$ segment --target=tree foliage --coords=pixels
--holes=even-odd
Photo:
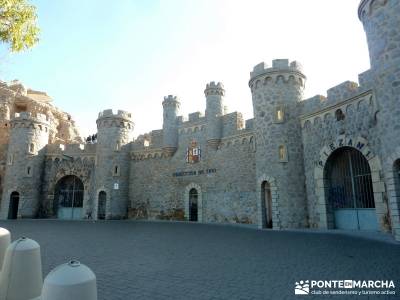
[[[38,42],[39,29],[36,23],[37,20],[36,7],[28,3],[27,0],[0,0],[0,41],[9,44],[11,52],[19,52],[32,47]]]

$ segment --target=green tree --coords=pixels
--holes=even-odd
[[[19,52],[32,47],[38,42],[39,31],[40,31],[36,23],[37,20],[36,7],[30,4],[25,0],[0,0],[0,41],[9,44],[11,52]]]

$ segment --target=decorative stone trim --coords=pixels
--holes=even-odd
[[[262,190],[261,190],[263,182],[267,182],[270,184],[272,203],[272,217],[273,229],[281,229],[281,223],[279,211],[279,195],[277,183],[274,177],[263,174],[263,175],[258,178],[256,191],[259,195],[259,199],[257,202],[257,224],[259,229],[265,228],[265,220],[264,216],[265,204],[262,198]]]
[[[334,228],[334,222],[333,215],[328,213],[328,205],[326,197],[326,180],[324,177],[324,171],[325,165],[332,152],[343,147],[351,147],[361,152],[367,160],[370,166],[376,212],[378,225],[381,231],[387,231],[385,224],[385,216],[388,209],[384,202],[385,194],[384,182],[381,177],[382,169],[379,157],[375,155],[368,145],[368,141],[361,137],[348,137],[341,135],[333,142],[323,147],[320,152],[320,157],[316,164],[314,171],[315,188],[315,192],[317,199],[317,212],[319,215],[319,228],[330,229]]]
[[[196,189],[198,193],[198,222],[203,222],[203,209],[202,192],[201,188],[198,184],[192,183],[191,183],[185,188],[184,201],[184,206],[185,219],[189,220],[189,214],[190,216],[189,207],[189,193],[192,188]]]
[[[336,104],[320,109],[316,112],[311,113],[300,116],[301,124],[302,128],[304,128],[306,123],[316,124],[315,119],[326,120],[330,118],[336,119],[335,114],[338,109],[342,111],[345,116],[348,111],[350,106],[354,106],[357,111],[360,109],[360,105],[365,101],[368,105],[372,107],[373,113],[374,114],[377,112],[378,108],[375,97],[374,98],[373,92],[370,90],[356,96],[342,101]]]
[[[194,133],[205,130],[205,125],[193,125],[195,126],[186,127],[179,129],[179,133],[181,134]]]
[[[396,174],[395,166],[396,162],[400,160],[400,146],[393,151],[393,153],[386,158],[384,167],[385,171],[386,186],[387,188],[388,205],[390,210],[390,215],[392,230],[396,240],[400,241],[400,174]]]
[[[161,148],[156,148],[154,149],[138,150],[130,152],[131,159],[136,161],[143,160],[152,159],[163,158],[167,157],[164,153],[163,149]]]

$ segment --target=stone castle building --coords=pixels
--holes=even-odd
[[[318,95],[309,99],[302,98],[306,77],[300,64],[283,59],[273,60],[271,66],[262,63],[255,66],[250,75],[249,85],[252,95],[254,119],[244,120],[239,112],[227,113],[224,104],[224,86],[220,83],[211,82],[205,87],[206,113],[194,112],[186,119],[179,115],[180,101],[176,96],[166,96],[163,101],[163,128],[140,136],[134,141],[132,137],[134,125],[130,112],[106,110],[100,113],[97,120],[97,139],[82,144],[71,117],[53,106],[49,97],[44,93],[27,89],[17,82],[0,85],[0,138],[1,218],[38,217],[69,219],[93,218],[98,219],[132,218],[186,220],[202,222],[243,223],[278,229],[283,228],[337,228],[357,230],[379,230],[392,233],[400,240],[400,2],[396,0],[364,0],[360,2],[358,14],[367,35],[371,69],[359,75],[359,84],[347,81],[328,90],[327,97]]]

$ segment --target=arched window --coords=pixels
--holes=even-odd
[[[35,147],[34,143],[30,143],[29,147],[29,151],[30,153],[34,153],[35,151]]]
[[[337,121],[340,121],[345,119],[345,116],[342,110],[341,109],[337,109],[339,110],[336,110],[335,115]]]

